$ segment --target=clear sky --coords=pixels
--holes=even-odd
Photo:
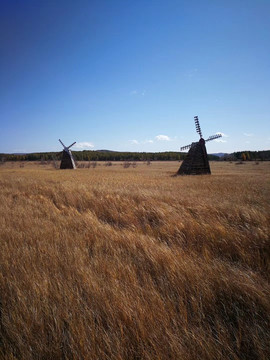
[[[79,144],[72,149],[106,149],[124,151],[179,151],[179,147],[200,139],[195,130],[193,117],[198,114],[204,138],[219,132],[226,135],[220,140],[207,143],[208,152],[231,152],[241,150],[270,150],[270,0],[77,0],[0,0],[0,152],[20,152],[61,151],[60,138],[68,146],[75,140]]]

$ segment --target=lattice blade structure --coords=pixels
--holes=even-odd
[[[190,148],[191,147],[193,143],[188,145],[187,145],[180,148],[180,151],[186,150]]]
[[[69,147],[68,145],[68,149],[70,149],[74,144],[75,146],[76,142],[73,142]]]
[[[202,138],[202,134],[199,122],[198,116],[195,116],[194,118],[196,130],[197,132],[200,136],[200,138]]]
[[[177,173],[177,175],[196,175],[211,174],[209,163],[206,150],[205,143],[204,139],[202,137],[199,142],[193,143],[186,157],[182,163]]]
[[[214,134],[216,135],[209,136],[209,138],[205,140],[206,142],[209,141],[222,137],[222,135],[220,134]]]
[[[67,148],[59,138],[60,143],[63,145],[64,149],[62,153],[62,158],[60,166],[60,169],[76,169],[76,167],[74,159],[72,154],[70,150],[69,150],[71,146],[72,146],[77,142],[75,142],[68,147]]]
[[[66,147],[62,141],[61,140],[60,138],[59,141],[62,145],[65,150]]]

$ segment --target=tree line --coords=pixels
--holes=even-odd
[[[85,150],[81,151],[72,151],[73,156],[76,161],[180,161],[185,159],[187,153],[175,152],[120,152],[103,150],[99,151],[89,150]],[[60,160],[63,152],[39,152],[41,153],[17,154],[0,154],[0,161],[51,161]],[[265,151],[255,151],[235,152],[220,158],[214,155],[208,154],[208,159],[213,161],[226,160],[235,161],[242,160],[246,161],[250,160],[257,161],[270,161],[270,150]]]
[[[186,157],[187,153],[173,152],[126,152],[104,151],[97,151],[86,150],[82,151],[72,151],[73,156],[76,161],[178,161],[182,160]],[[0,161],[44,161],[60,160],[63,152],[39,152],[41,153],[17,154],[0,154]],[[208,155],[209,160],[220,160],[217,156],[212,155]]]
[[[235,152],[233,154],[233,158],[234,156],[235,160],[249,161],[269,161],[270,159],[270,150],[265,150],[267,151],[253,151]]]

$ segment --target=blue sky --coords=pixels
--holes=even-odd
[[[67,146],[76,140],[78,144],[72,149],[107,149],[123,151],[178,151],[180,147],[198,139],[194,124],[193,117],[198,114],[204,138],[219,132],[226,134],[221,140],[207,143],[208,152],[231,152],[241,150],[265,150],[270,148],[270,117],[269,113],[270,75],[270,0],[177,0],[97,0],[53,0],[0,0],[0,152],[60,151],[59,137]]]

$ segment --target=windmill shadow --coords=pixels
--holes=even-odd
[[[196,130],[200,136],[200,140],[189,145],[184,146],[180,148],[180,151],[190,149],[186,157],[183,161],[176,175],[196,175],[211,174],[211,172],[206,149],[205,143],[207,142],[221,137],[223,135],[219,134],[213,135],[208,137],[208,139],[204,140],[202,134],[199,122],[198,116],[195,116],[194,118]]]

